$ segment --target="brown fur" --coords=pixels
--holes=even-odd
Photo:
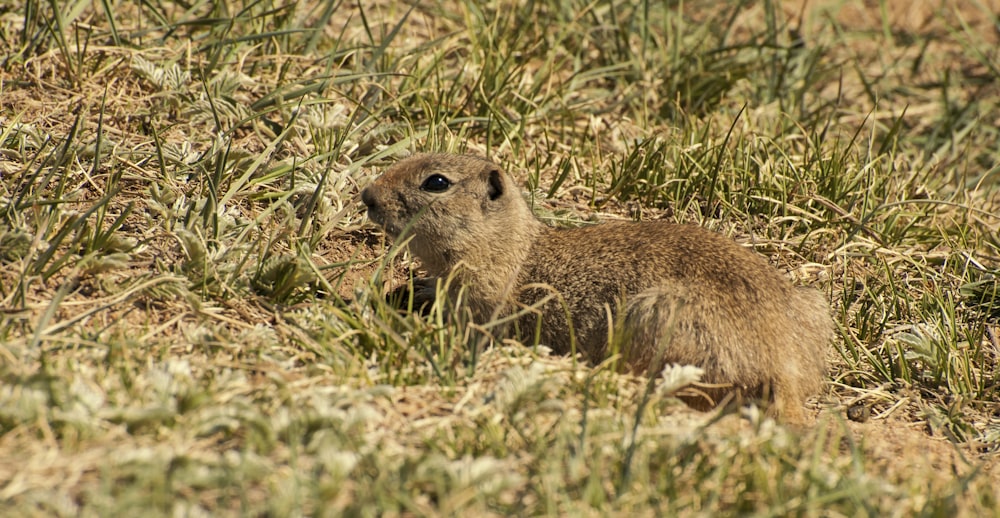
[[[412,237],[408,247],[432,277],[453,277],[464,290],[463,302],[479,322],[527,308],[528,313],[516,320],[519,338],[530,339],[541,316],[540,342],[563,354],[576,349],[597,363],[608,356],[609,321],[613,321],[624,358],[635,371],[656,368],[668,363],[693,364],[706,370],[702,382],[730,386],[710,393],[714,398],[734,390],[739,396],[772,398],[771,413],[789,421],[803,421],[803,400],[820,389],[825,373],[825,354],[833,335],[828,305],[816,290],[796,288],[760,256],[715,233],[695,226],[656,222],[616,222],[574,229],[553,229],[535,219],[510,176],[490,161],[468,156],[423,153],[397,163],[361,194],[371,219],[384,227],[395,238]],[[441,175],[452,184],[441,193],[420,188],[431,175]]]

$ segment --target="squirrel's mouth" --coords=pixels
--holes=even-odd
[[[367,210],[368,219],[384,229],[394,234],[390,229],[391,225],[387,223],[386,218],[384,212],[373,206],[369,206]]]
[[[367,212],[368,219],[376,224],[383,229],[383,231],[389,235],[394,239],[399,239],[404,229],[399,227],[391,221],[387,220],[384,213],[373,208],[369,208]]]
[[[383,215],[378,211],[372,208],[368,208],[367,213],[368,219],[373,222],[380,226],[384,226],[383,219]]]

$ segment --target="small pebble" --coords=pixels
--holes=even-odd
[[[866,405],[862,403],[857,403],[847,408],[847,416],[850,420],[861,423],[866,422],[870,416],[870,408]]]

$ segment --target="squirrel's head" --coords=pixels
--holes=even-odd
[[[367,209],[369,218],[381,226],[397,241],[410,237],[409,248],[431,273],[437,275],[444,274],[459,261],[465,260],[472,254],[488,254],[491,248],[507,246],[507,241],[521,238],[524,229],[532,229],[537,223],[512,179],[502,168],[490,161],[469,155],[419,154],[401,161],[394,165],[360,194]]]

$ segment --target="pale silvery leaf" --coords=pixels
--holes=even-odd
[[[700,380],[704,372],[702,368],[690,365],[669,364],[663,369],[660,380],[657,386],[657,392],[661,395],[667,395],[675,393],[682,388]]]

